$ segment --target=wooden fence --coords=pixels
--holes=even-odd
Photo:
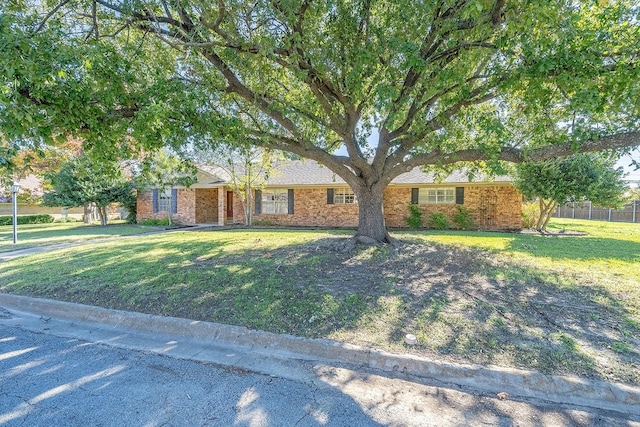
[[[560,218],[582,219],[621,222],[640,223],[640,200],[637,200],[619,210],[613,209],[603,208],[595,206],[589,201],[581,203],[571,203],[558,207],[554,216]]]

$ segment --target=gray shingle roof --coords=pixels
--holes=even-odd
[[[271,187],[286,186],[319,186],[346,185],[345,181],[325,166],[311,160],[296,160],[282,164],[276,172],[272,172],[266,184]],[[437,181],[433,173],[426,174],[418,168],[414,169],[397,177],[392,181],[391,185],[414,185],[439,183],[454,184],[461,184],[470,182],[484,182],[488,181],[503,182],[510,182],[511,178],[507,176],[498,176],[488,180],[486,176],[476,176],[473,181],[469,180],[468,172],[463,169],[456,170],[443,179]],[[230,178],[229,173],[222,168],[214,166],[199,165],[198,168],[211,176],[207,183],[203,182],[200,184],[213,184],[225,182],[229,182]]]
[[[321,165],[314,161],[308,160],[302,160],[298,161],[292,161],[279,168],[279,172],[270,177],[267,183],[268,186],[293,185],[320,186],[340,184],[345,184],[345,181],[325,166]],[[414,169],[397,177],[392,181],[392,185],[433,184],[437,182],[433,173],[426,174],[418,168]],[[458,183],[466,183],[470,182],[467,170],[460,169],[453,172],[439,182],[451,184]],[[498,176],[488,180],[486,176],[476,176],[473,182],[495,181],[498,182],[511,182],[510,176]]]

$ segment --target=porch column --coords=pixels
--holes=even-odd
[[[224,187],[219,187],[218,190],[218,225],[223,226],[226,224],[226,205],[225,207],[226,199],[226,192]]]

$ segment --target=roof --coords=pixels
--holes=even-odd
[[[311,160],[298,160],[289,162],[278,168],[279,172],[270,177],[267,182],[267,186],[293,185],[308,186],[323,186],[339,184],[346,184],[346,182],[327,167]],[[423,184],[446,183],[451,184],[472,182],[469,178],[468,170],[462,169],[456,170],[441,180],[437,180],[434,173],[425,174],[420,168],[416,167],[411,171],[398,176],[391,183],[391,185],[404,185]],[[511,182],[510,176],[497,176],[490,179],[485,175],[476,177],[473,182],[484,182],[488,181],[499,182]]]
[[[277,169],[278,173],[271,173],[265,185],[270,187],[287,186],[317,186],[346,185],[346,182],[327,167],[311,160],[295,160],[281,164]],[[470,180],[467,169],[458,169],[438,181],[433,172],[426,174],[417,167],[412,170],[397,177],[392,181],[390,185],[419,185],[440,183],[451,184],[460,184],[472,182],[512,182],[511,176],[498,176],[490,178],[485,175],[476,176],[474,180]],[[200,187],[215,184],[224,184],[230,182],[230,175],[225,169],[217,166],[199,165],[198,169],[204,173],[198,176],[198,183],[193,187]]]
[[[194,188],[209,188],[213,186],[227,184],[231,178],[230,174],[226,172],[226,170],[218,166],[204,165],[197,165],[196,182],[189,187]]]

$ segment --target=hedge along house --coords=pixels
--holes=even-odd
[[[383,199],[385,222],[388,227],[406,227],[405,217],[409,214],[409,204],[414,203],[419,206],[426,220],[432,213],[442,213],[450,220],[457,211],[456,206],[462,206],[469,210],[475,223],[481,229],[521,229],[522,196],[512,184],[509,177],[502,176],[490,181],[470,182],[465,171],[455,171],[441,181],[436,181],[433,175],[423,173],[418,167],[411,171],[397,177],[385,190]],[[358,207],[355,195],[344,181],[327,168],[313,161],[291,161],[278,168],[278,173],[272,174],[262,189],[254,189],[254,223],[294,226],[356,227],[358,222]],[[171,212],[173,221],[185,224],[242,224],[245,220],[242,204],[238,196],[230,186],[230,178],[222,169],[201,167],[195,184],[188,188],[177,187],[163,191],[155,189],[138,193],[137,219],[164,218]]]

